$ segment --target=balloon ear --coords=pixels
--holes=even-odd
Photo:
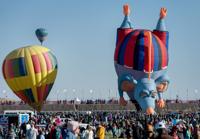
[[[122,75],[119,79],[118,77],[118,82],[119,88],[123,91],[127,92],[132,91],[134,90],[135,86],[137,83],[137,81],[131,76],[133,75],[128,74],[124,74],[126,75]]]
[[[168,86],[169,83],[167,81],[163,81],[165,82],[162,82],[158,84],[157,84],[156,88],[158,92],[165,92],[167,90]]]
[[[169,82],[169,77],[166,75],[164,75],[162,76],[155,80],[157,81],[155,81],[156,83],[157,92],[163,92],[167,90],[168,86],[170,81]]]
[[[136,84],[134,82],[126,81],[126,80],[122,82],[121,85],[121,90],[126,91],[124,92],[129,92],[134,90]]]

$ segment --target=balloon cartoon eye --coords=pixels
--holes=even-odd
[[[162,81],[164,82],[159,83],[156,88],[157,88],[158,93],[159,92],[163,92],[167,90],[168,86],[168,82],[166,81]]]
[[[147,92],[143,92],[140,94],[140,98],[141,96],[143,98],[148,96],[148,93]]]
[[[157,93],[156,91],[151,91],[151,95],[154,99],[156,97]]]

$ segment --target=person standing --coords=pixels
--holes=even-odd
[[[0,127],[0,139],[4,139],[5,137],[5,135],[2,127]]]
[[[94,134],[92,128],[90,125],[87,125],[86,132],[85,139],[95,139],[93,138]]]
[[[35,124],[33,123],[32,122],[31,127],[28,131],[27,129],[26,135],[26,139],[37,139],[38,132],[36,128],[35,129]]]
[[[147,124],[146,137],[148,139],[154,139],[155,137],[155,135],[153,125],[149,124]]]
[[[172,139],[179,139],[178,135],[177,134],[177,130],[178,130],[176,126],[173,126],[171,130],[171,131],[170,135],[174,138]]]
[[[13,129],[10,127],[8,132],[7,139],[15,139],[16,135]]]
[[[76,139],[77,137],[76,136],[79,132],[80,131],[79,128],[79,123],[75,121],[69,121],[67,124],[67,129],[65,135],[66,133],[65,137],[62,138],[65,139]]]
[[[103,123],[102,123],[98,126],[97,131],[97,138],[100,139],[105,139],[105,128]]]
[[[42,129],[41,127],[38,131],[39,134],[37,139],[45,139],[45,135],[43,127]]]
[[[194,131],[194,136],[193,134],[194,138],[195,139],[200,139],[200,130],[199,125],[196,125]]]
[[[117,136],[117,131],[118,129],[116,123],[113,123],[112,128],[113,139],[114,138],[118,137]]]

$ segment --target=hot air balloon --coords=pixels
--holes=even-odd
[[[9,53],[6,57],[3,63],[2,70],[4,78],[8,85],[17,96],[22,100],[27,103],[36,110],[39,111],[42,109],[43,101],[45,101],[54,83],[57,73],[57,62],[56,58],[49,49],[42,46],[33,45],[29,46],[28,46],[17,49]]]
[[[38,39],[41,43],[42,46],[43,41],[47,39],[47,37],[48,33],[46,29],[42,28],[38,28],[35,32],[36,35]]]
[[[130,99],[135,105],[137,110],[142,110],[148,114],[154,114],[156,96],[158,96],[158,101],[157,103],[158,107],[163,108],[164,106],[164,101],[162,97],[163,92],[167,89],[169,82],[169,78],[167,74],[168,60],[168,45],[169,33],[166,29],[164,19],[167,13],[166,8],[161,8],[160,15],[156,29],[152,31],[144,29],[134,29],[131,24],[129,16],[130,12],[130,9],[128,5],[124,5],[124,14],[125,16],[120,28],[117,29],[117,39],[114,57],[114,62],[115,68],[118,78],[118,89],[120,97],[120,104],[125,105],[127,103],[123,97],[123,93],[126,92]]]

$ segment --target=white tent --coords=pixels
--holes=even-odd
[[[75,98],[74,102],[75,100],[75,104],[80,104],[81,102],[82,101],[78,98]]]

